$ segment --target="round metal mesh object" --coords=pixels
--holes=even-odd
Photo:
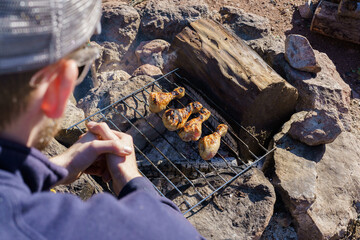
[[[62,58],[89,40],[96,30],[99,31],[101,12],[101,0],[0,0],[0,75],[5,74],[37,69],[53,63]]]

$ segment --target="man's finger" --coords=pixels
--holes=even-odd
[[[134,151],[131,147],[123,145],[120,140],[95,140],[90,143],[90,150],[95,152],[98,156],[102,154],[111,153],[112,153],[119,156],[126,156],[132,153]]]
[[[108,126],[107,124],[103,122],[101,123],[92,122],[88,122],[87,125],[88,130],[92,133],[96,135],[100,135],[103,140],[114,140],[118,139],[118,138]]]

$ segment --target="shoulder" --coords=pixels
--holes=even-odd
[[[190,223],[186,220],[170,200],[157,196],[145,191],[136,191],[127,195],[119,200],[109,194],[105,193],[96,195],[84,202],[75,196],[68,194],[56,194],[49,192],[45,192],[33,194],[21,202],[21,215],[20,217],[25,224],[48,239],[70,239],[97,238],[101,239],[117,237],[127,239],[196,239],[200,236]]]

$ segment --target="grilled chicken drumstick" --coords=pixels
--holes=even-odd
[[[170,102],[171,101],[176,98],[180,99],[181,98],[185,95],[185,90],[183,87],[179,87],[170,92],[167,93],[163,92],[151,92],[149,96],[149,108],[151,112],[156,113],[157,113],[165,109],[166,107]]]
[[[228,126],[224,124],[219,124],[215,132],[211,134],[200,139],[199,144],[199,152],[201,157],[205,160],[209,160],[214,157],[219,149],[221,140],[221,137],[225,136],[228,130]]]
[[[195,113],[199,112],[203,105],[199,102],[193,102],[189,104],[184,108],[180,109],[169,109],[164,112],[162,119],[163,122],[165,127],[170,131],[174,131],[178,129],[183,128],[187,120],[190,116],[193,113]]]
[[[202,123],[207,120],[210,116],[211,112],[205,108],[202,108],[200,112],[199,111],[200,116],[190,120],[191,121],[186,122],[185,126],[178,132],[179,137],[184,141],[187,142],[192,141],[196,141],[200,139],[202,132]]]

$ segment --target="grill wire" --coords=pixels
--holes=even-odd
[[[185,215],[194,211],[196,207],[211,199],[212,196],[231,183],[255,165],[261,161],[275,149],[268,150],[259,143],[258,139],[224,112],[209,98],[202,93],[202,96],[205,101],[215,107],[217,112],[223,116],[229,118],[255,142],[262,151],[261,155],[257,155],[251,151],[247,143],[238,136],[230,127],[225,137],[221,138],[221,145],[216,157],[216,162],[202,160],[199,155],[197,146],[198,142],[185,143],[178,137],[176,132],[171,132],[167,131],[163,133],[145,116],[148,111],[149,114],[147,96],[152,91],[161,92],[168,92],[179,86],[185,86],[185,97],[179,100],[172,100],[178,109],[186,106],[183,99],[186,99],[188,102],[199,101],[187,91],[185,84],[190,85],[189,81],[178,73],[178,68],[149,83],[144,86],[77,123],[69,127],[68,131],[76,129],[83,133],[85,131],[78,126],[85,121],[103,121],[107,123],[111,129],[123,132],[122,127],[113,120],[115,115],[122,117],[133,130],[143,138],[147,145],[145,148],[138,145],[138,142],[134,138],[134,145],[140,173],[151,181],[154,187],[160,195],[172,199],[175,195],[177,199],[176,203]],[[216,114],[212,114],[208,120],[203,123],[203,132],[202,136],[212,133],[218,124],[223,123],[227,124],[217,117]],[[250,161],[243,161],[239,155],[238,150],[226,141],[227,135],[245,147],[252,158]],[[140,119],[146,122],[147,128],[152,129],[157,133],[158,138],[153,140],[142,130],[138,128],[136,121]],[[171,154],[158,147],[155,142],[159,139],[167,144],[172,149]],[[179,160],[171,157],[174,152],[181,158],[180,162],[185,163],[187,168],[191,169],[190,173],[185,169],[183,165],[179,165]],[[135,117],[130,119],[120,109],[130,110],[134,112]],[[199,179],[210,191],[201,191],[198,184]],[[154,160],[150,153],[151,151],[155,152],[163,158]],[[145,106],[145,113],[143,113],[135,107],[141,103]],[[187,194],[184,189],[192,188],[194,195]],[[155,114],[158,121],[161,121],[161,117],[162,112]],[[177,79],[176,83],[170,80],[169,77],[173,77]],[[185,148],[177,146],[179,142],[187,147]],[[157,185],[159,179],[166,184]],[[169,133],[173,136],[170,140]],[[238,163],[234,165],[234,160]],[[213,180],[216,175],[216,181]],[[230,172],[231,178],[228,177]],[[215,123],[211,125],[210,122]],[[175,172],[176,177],[173,176]]]

